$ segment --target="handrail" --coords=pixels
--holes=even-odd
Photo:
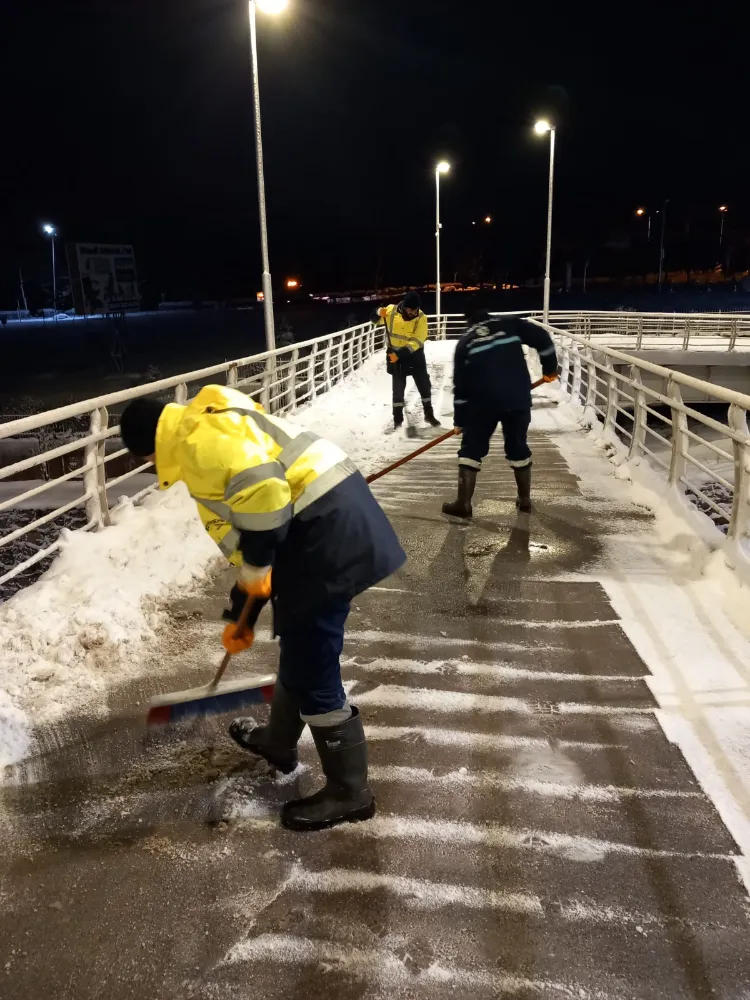
[[[728,563],[746,574],[750,568],[750,431],[748,427],[750,395],[709,383],[568,331],[532,318],[530,322],[551,334],[558,347],[561,385],[573,404],[578,405],[601,422],[604,435],[627,451],[628,460],[645,460],[656,474],[666,478],[671,494],[683,507],[686,500],[700,513],[703,524],[714,523],[713,541],[723,548]],[[726,424],[684,403],[681,389],[693,389],[712,402],[720,402],[728,405]],[[656,386],[644,380],[644,375],[657,380]],[[704,435],[695,432],[703,427]]]

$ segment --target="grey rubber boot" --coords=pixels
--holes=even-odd
[[[311,831],[323,829],[345,822],[356,822],[370,819],[375,813],[375,798],[368,785],[367,745],[359,710],[352,705],[352,716],[342,724],[330,727],[310,727],[326,778],[326,786],[311,796],[289,802],[284,806],[281,817],[282,824],[290,830]]]
[[[531,462],[528,466],[513,469],[518,490],[518,495],[516,503],[517,508],[522,512],[530,512],[532,508],[530,492],[531,494],[532,467]]]
[[[471,503],[477,481],[478,470],[464,465],[459,465],[459,471],[457,500],[443,504],[442,509],[443,513],[462,518],[471,518],[473,511]]]
[[[296,701],[278,680],[275,686],[269,722],[267,726],[258,726],[252,717],[241,717],[234,720],[229,727],[229,735],[242,748],[263,758],[274,767],[286,774],[297,768],[298,760],[297,745],[305,725],[300,716],[299,707]]]

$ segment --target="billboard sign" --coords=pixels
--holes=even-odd
[[[75,312],[84,315],[139,310],[140,304],[133,247],[129,245],[90,243],[78,243],[67,246]]]

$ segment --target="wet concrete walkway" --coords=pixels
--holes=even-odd
[[[1,800],[8,835],[0,864],[0,994],[14,1000],[160,997],[223,1000],[495,998],[747,998],[750,994],[749,903],[734,866],[735,844],[681,756],[657,723],[644,667],[599,584],[584,579],[608,533],[650,531],[648,515],[627,504],[586,499],[553,442],[541,434],[534,439],[536,511],[532,516],[516,515],[512,477],[496,445],[481,478],[473,523],[451,523],[438,510],[455,486],[455,449],[444,445],[378,483],[377,493],[411,557],[404,571],[356,601],[346,652],[345,679],[367,725],[379,812],[374,822],[304,837],[281,830],[275,816],[280,802],[319,781],[310,738],[302,744],[303,767],[295,777],[279,780],[228,744],[219,719],[155,736],[144,735],[131,704],[151,688],[145,684],[116,694],[110,724],[84,719],[53,735],[39,759],[16,771]],[[155,664],[166,690],[179,660],[182,679],[195,684],[216,650],[218,610],[227,585],[220,580],[205,602],[177,609],[173,649]],[[266,638],[251,654],[261,670],[273,663],[275,646]]]

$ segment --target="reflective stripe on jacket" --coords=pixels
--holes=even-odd
[[[386,329],[390,346],[397,351],[405,347],[414,352],[423,348],[428,336],[428,324],[427,317],[421,310],[415,320],[407,320],[402,314],[398,305],[391,304],[380,309],[378,313]]]
[[[197,502],[200,516],[209,534],[229,560],[238,565],[242,558],[238,548],[241,532],[265,532],[284,527],[296,515],[354,473],[357,467],[337,445],[282,419],[270,415],[243,393],[223,386],[209,384],[187,405],[169,404],[164,409],[157,428],[156,466],[162,490],[181,479]]]

